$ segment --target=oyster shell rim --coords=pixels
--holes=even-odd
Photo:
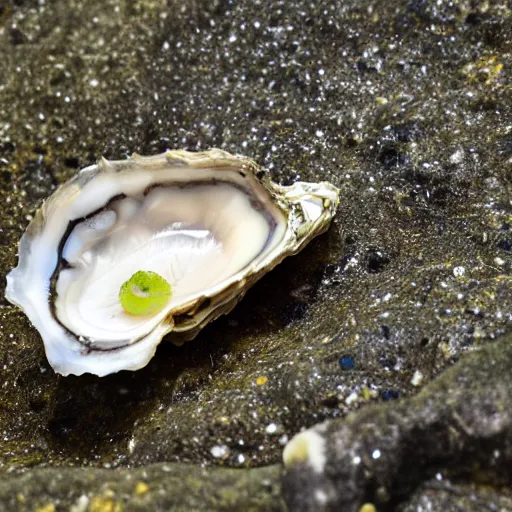
[[[157,346],[165,335],[171,333],[170,339],[177,344],[194,338],[205,325],[232,310],[254,283],[288,256],[296,254],[313,238],[326,231],[339,203],[339,190],[328,182],[311,183],[297,182],[290,186],[282,186],[271,181],[269,175],[250,158],[231,154],[219,149],[212,149],[202,152],[192,152],[184,150],[169,150],[158,155],[142,156],[135,153],[129,159],[109,161],[102,157],[98,163],[84,168],[69,180],[58,187],[43,203],[28,226],[20,241],[18,266],[7,275],[6,298],[24,311],[41,334],[49,362],[58,373],[79,375],[86,372],[103,375],[124,369],[135,370],[145,366],[153,356]],[[169,167],[185,167],[215,171],[238,171],[251,182],[251,190],[254,194],[261,189],[268,193],[273,203],[282,214],[287,226],[281,240],[257,265],[254,260],[240,271],[210,289],[199,297],[168,310],[163,318],[143,337],[128,344],[108,349],[95,347],[89,343],[84,342],[70,330],[66,336],[74,347],[65,349],[72,352],[75,356],[87,358],[94,354],[119,353],[146,341],[151,345],[142,362],[131,364],[118,364],[109,370],[95,370],[88,364],[74,366],[72,370],[64,370],[58,360],[51,355],[50,340],[46,340],[42,332],[23,305],[23,293],[16,294],[15,280],[19,274],[22,279],[30,258],[30,243],[44,232],[46,221],[55,211],[59,201],[71,201],[84,186],[102,172],[121,172],[131,168],[152,171]],[[321,200],[322,213],[312,220],[301,202],[307,196]],[[52,277],[59,271],[59,258],[52,272]],[[52,318],[62,327],[56,316],[55,311],[51,311]],[[50,311],[54,305],[49,294],[48,301]]]

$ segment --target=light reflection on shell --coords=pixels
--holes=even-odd
[[[340,193],[332,184],[298,182],[288,187],[275,184],[252,160],[216,149],[199,153],[172,151],[149,157],[135,155],[124,161],[100,160],[98,164],[84,169],[54,192],[37,212],[20,241],[18,266],[8,274],[6,297],[24,311],[41,334],[49,362],[58,373],[79,375],[87,372],[102,376],[124,369],[135,370],[147,365],[164,335],[168,333],[176,344],[191,339],[209,322],[232,309],[252,284],[288,256],[297,253],[314,237],[326,230],[337,208]],[[132,317],[123,310],[118,299],[120,286],[138,270],[155,271],[171,284],[174,294],[164,309],[151,316]]]

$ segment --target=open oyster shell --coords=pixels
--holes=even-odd
[[[299,251],[315,236],[325,231],[338,206],[338,190],[329,183],[297,183],[288,187],[275,184],[249,159],[217,150],[199,153],[172,151],[149,157],[134,156],[124,161],[102,161],[84,169],[54,192],[37,212],[20,241],[18,266],[7,275],[6,298],[24,311],[42,336],[49,362],[58,373],[79,375],[87,372],[101,376],[122,370],[136,370],[146,365],[164,335],[171,333],[171,339],[179,343],[192,338],[209,322],[232,309],[252,284],[286,257]],[[132,316],[123,309],[119,300],[120,286],[139,270],[156,272],[171,284],[173,294],[163,309],[152,315]]]

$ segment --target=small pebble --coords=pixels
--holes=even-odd
[[[354,369],[355,365],[354,358],[351,356],[345,355],[340,358],[339,362],[341,369],[346,370],[350,370]]]
[[[226,456],[229,452],[229,448],[227,446],[223,445],[216,445],[211,448],[210,452],[213,457],[218,458],[222,458]]]
[[[416,370],[413,375],[412,379],[411,380],[411,384],[416,387],[421,386],[421,385],[423,381],[423,375],[421,371],[417,370]]]
[[[461,266],[458,266],[453,269],[453,275],[456,277],[460,277],[464,276],[465,272],[465,268]]]
[[[395,400],[399,398],[399,392],[395,390],[387,390],[382,392],[382,398],[385,400]]]
[[[142,481],[139,481],[136,485],[135,490],[136,494],[140,496],[141,496],[149,492],[149,485]]]

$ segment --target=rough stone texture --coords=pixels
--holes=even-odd
[[[511,43],[512,25],[511,6],[506,0],[485,2],[420,0],[273,1],[75,0],[11,0],[0,4],[0,198],[3,208],[0,218],[0,272],[6,273],[16,262],[16,243],[35,208],[54,187],[102,155],[114,159],[133,152],[151,154],[170,148],[203,149],[215,146],[252,157],[281,182],[328,179],[340,188],[342,203],[332,229],[297,257],[291,258],[263,279],[231,314],[208,327],[197,339],[179,348],[165,343],[145,370],[106,377],[58,378],[47,365],[39,337],[22,314],[0,298],[1,464],[8,470],[35,466],[84,466],[83,474],[95,474],[97,467],[134,466],[171,462],[246,468],[279,463],[283,444],[301,429],[360,408],[363,414],[368,403],[397,399],[386,410],[402,409],[401,401],[436,377],[468,351],[487,345],[511,328],[512,210],[510,200],[512,160]],[[484,420],[486,401],[472,409],[471,421]],[[470,493],[472,475],[457,489],[464,497]],[[510,385],[509,371],[492,376]],[[339,366],[342,355],[355,363]],[[41,469],[27,469],[35,477]]]
[[[440,482],[435,480],[427,482],[413,494],[406,505],[397,507],[397,512],[413,512],[430,510],[434,511],[441,510],[445,512],[459,512],[463,511],[482,512],[495,511],[506,512],[512,509],[512,494],[509,487],[494,488],[484,485],[462,485],[447,481]]]
[[[284,495],[292,510],[357,512],[364,503],[372,502],[394,511],[398,501],[406,496],[421,483],[435,476],[442,480],[444,474],[454,478],[471,479],[478,483],[504,487],[512,483],[512,379],[502,378],[512,367],[512,336],[507,336],[500,342],[481,349],[447,371],[417,395],[393,407],[386,404],[370,406],[342,420],[337,420],[316,426],[311,431],[320,436],[322,448],[315,450],[311,457],[296,459],[289,463],[289,469],[284,478]],[[320,467],[312,465],[311,460],[323,451],[325,459]],[[463,492],[462,501],[471,499],[471,495]],[[450,486],[437,489],[449,494]],[[444,510],[447,508],[434,506],[431,510]],[[423,500],[429,497],[425,486]]]
[[[278,477],[281,470],[276,466],[245,471],[230,469],[206,470],[199,467],[182,464],[158,464],[132,470],[120,469],[116,470],[94,469],[85,470],[77,468],[68,469],[38,468],[24,474],[11,474],[0,479],[0,502],[2,511],[51,512],[57,510],[76,512],[155,512],[172,510],[190,512],[209,510],[230,511],[262,511],[276,512],[285,510],[285,505],[279,493]]]

